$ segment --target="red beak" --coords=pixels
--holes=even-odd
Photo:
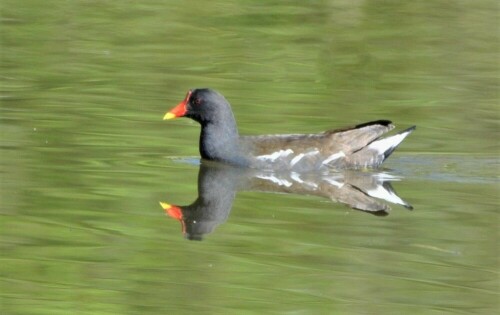
[[[184,116],[186,114],[187,110],[187,104],[192,93],[192,92],[193,91],[189,90],[184,100],[168,112],[167,112],[163,118],[163,120],[166,120]]]
[[[164,209],[165,213],[169,215],[171,217],[181,222],[183,235],[186,231],[185,221],[184,223],[182,209],[179,207],[162,202],[160,202],[161,207]]]

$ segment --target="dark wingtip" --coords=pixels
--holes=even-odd
[[[375,210],[369,210],[359,207],[352,207],[352,209],[358,210],[367,213],[371,214],[375,216],[385,216],[389,215],[388,211],[386,210],[387,208],[389,210],[391,209],[388,207],[385,209]]]
[[[388,216],[390,214],[385,210],[377,210],[379,211],[369,212],[369,213],[375,216],[382,217]]]
[[[415,125],[413,126],[412,126],[398,133],[407,133],[411,132],[415,130],[417,126]]]
[[[376,125],[390,126],[392,123],[392,121],[388,120],[375,120],[377,121],[372,121],[356,125],[355,128],[362,128],[367,126]]]
[[[414,207],[412,205],[408,204],[404,205],[403,205],[406,209],[410,210],[414,210]]]

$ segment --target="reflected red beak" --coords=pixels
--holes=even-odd
[[[167,204],[169,203],[160,202],[160,204],[166,213],[167,214],[171,217],[178,220],[182,220],[183,216],[181,208],[178,207],[173,205]]]
[[[187,104],[192,93],[192,92],[193,91],[189,90],[184,100],[168,112],[167,112],[163,118],[163,120],[167,120],[172,119],[179,117],[181,117],[185,115],[187,111]]]

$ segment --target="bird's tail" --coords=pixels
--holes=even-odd
[[[376,140],[371,143],[366,147],[369,149],[374,150],[384,157],[384,160],[388,158],[391,154],[404,139],[412,132],[416,129],[416,126],[413,126],[405,130],[404,130],[397,134],[392,136]]]

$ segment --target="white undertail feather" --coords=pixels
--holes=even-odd
[[[409,208],[409,204],[407,203],[398,196],[396,195],[394,191],[386,189],[383,185],[377,185],[377,187],[373,189],[367,191],[367,194],[372,197],[378,198],[392,203],[402,205]]]
[[[377,140],[368,145],[368,148],[376,150],[379,154],[383,154],[386,152],[390,152],[400,144],[413,130],[414,129],[408,129],[408,130],[400,133],[393,136]]]

